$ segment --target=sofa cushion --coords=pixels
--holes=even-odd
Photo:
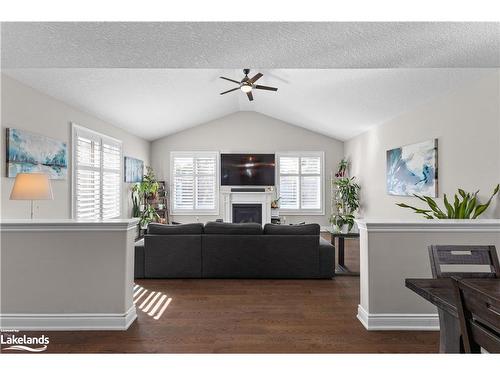
[[[171,225],[155,223],[151,223],[148,225],[147,234],[168,235],[176,235],[199,234],[203,233],[203,223],[196,223],[175,225]]]
[[[245,235],[262,235],[262,228],[261,224],[255,223],[226,223],[214,222],[210,222],[205,225],[205,234],[222,234]]]
[[[312,224],[290,225],[266,224],[264,228],[264,234],[271,235],[320,235],[320,228],[319,224]]]

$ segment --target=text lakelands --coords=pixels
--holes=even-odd
[[[19,336],[13,335],[8,335],[0,334],[0,344],[5,345],[31,345],[35,344],[42,345],[49,345],[49,337],[42,335],[38,337],[32,337],[24,335]]]

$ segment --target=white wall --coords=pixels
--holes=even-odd
[[[343,143],[339,141],[255,112],[238,112],[227,116],[187,130],[157,140],[152,143],[152,165],[159,177],[170,181],[170,163],[169,159],[171,151],[206,151],[239,152],[315,151],[325,151],[325,215],[315,216],[295,216],[285,215],[289,223],[305,221],[310,222],[316,222],[322,225],[327,225],[330,212],[329,183],[330,171],[335,170],[337,163],[341,160],[343,153]],[[195,216],[175,216],[174,220],[182,222],[197,221]],[[218,216],[199,216],[199,220],[204,222],[218,218],[222,218],[222,207]]]
[[[402,202],[412,205],[423,206],[416,198],[389,196],[386,192],[386,151],[407,144],[414,143],[433,138],[438,138],[438,170],[439,202],[442,207],[442,194],[453,195],[459,187],[471,192],[480,189],[480,197],[484,201],[496,184],[500,182],[500,69],[487,78],[443,96],[371,130],[345,142],[345,154],[351,161],[351,174],[358,176],[362,187],[362,209],[360,216],[368,218],[419,218],[412,211],[398,207],[395,203]],[[493,217],[500,218],[500,200],[497,198],[483,218]]]
[[[35,215],[39,218],[69,218],[71,214],[71,136],[70,122],[74,122],[80,125],[121,140],[123,144],[123,154],[143,160],[147,166],[150,161],[150,142],[121,130],[116,127],[29,87],[3,74],[1,74],[1,100],[2,110],[1,117],[2,123],[0,161],[2,169],[1,185],[2,189],[1,196],[1,218],[29,218],[29,203],[22,201],[10,201],[9,197],[14,179],[6,177],[5,146],[5,128],[17,128],[37,133],[49,137],[67,142],[68,146],[68,178],[64,180],[51,180],[54,196],[54,201],[40,201],[36,203]],[[128,214],[131,207],[129,189],[129,184],[122,183],[123,205],[122,204],[124,214]]]

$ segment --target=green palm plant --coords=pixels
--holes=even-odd
[[[414,196],[426,203],[430,209],[424,209],[415,207],[402,203],[397,203],[397,205],[403,208],[408,208],[414,210],[417,214],[421,214],[428,219],[475,219],[477,218],[486,211],[495,195],[500,191],[500,185],[498,183],[488,201],[484,204],[480,204],[478,197],[479,190],[474,193],[470,193],[466,192],[462,189],[458,189],[458,194],[454,194],[454,199],[452,203],[447,198],[446,194],[444,194],[444,202],[445,208],[441,209],[431,197],[414,194]]]

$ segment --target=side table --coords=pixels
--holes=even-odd
[[[338,251],[338,263],[335,271],[336,275],[359,276],[359,272],[354,272],[348,269],[345,263],[345,239],[354,239],[359,238],[359,233],[355,232],[347,233],[342,233],[338,232],[330,231],[331,235],[331,243]]]

